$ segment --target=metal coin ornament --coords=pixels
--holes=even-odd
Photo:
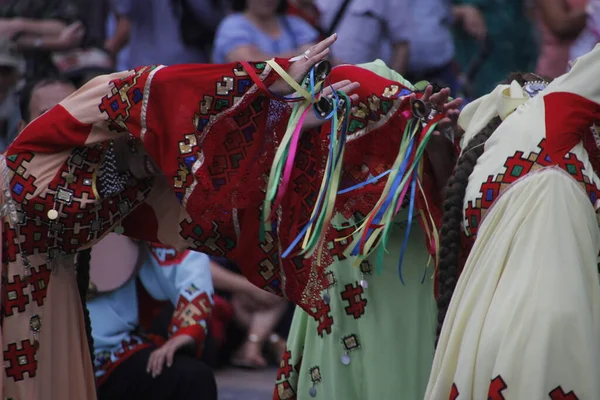
[[[411,110],[414,116],[419,119],[423,120],[428,118],[431,113],[432,109],[430,105],[422,100],[418,99],[413,102],[411,106]]]
[[[351,359],[349,355],[347,354],[343,354],[341,358],[341,361],[343,365],[349,365],[351,363]]]
[[[117,235],[122,235],[124,233],[124,229],[123,226],[119,225],[114,228],[114,233],[119,234]]]
[[[48,211],[47,216],[50,220],[56,220],[58,217],[58,211],[54,209],[52,209]]]
[[[360,284],[364,289],[368,289],[369,284],[367,283],[369,282],[364,279],[363,278],[360,282]]]
[[[329,305],[330,304],[331,298],[329,294],[327,293],[326,292],[323,296],[323,300],[326,305]]]
[[[309,389],[309,395],[314,398],[317,396],[317,391],[315,387],[314,386]]]

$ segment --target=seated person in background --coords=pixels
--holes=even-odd
[[[276,56],[287,58],[293,57],[305,51],[318,41],[319,32],[302,18],[285,14],[287,7],[287,0],[233,0],[232,7],[235,13],[227,17],[222,21],[217,30],[213,51],[213,63],[225,63],[237,61],[265,60]]]
[[[191,251],[179,253],[172,249],[155,244],[141,244],[140,260],[141,264],[139,271],[124,284],[111,292],[94,295],[86,303],[90,313],[95,356],[95,367],[98,386],[98,398],[114,400],[123,399],[200,399],[204,400],[217,399],[217,391],[213,372],[203,363],[197,359],[201,354],[212,307],[213,289],[208,257],[204,254]],[[168,300],[176,307],[169,326],[169,340],[156,335],[146,334],[139,328],[139,312],[136,276],[150,295],[158,301]],[[179,352],[186,349],[195,349],[191,354]],[[94,277],[92,272],[92,289],[94,285]]]
[[[246,336],[242,345],[233,355],[231,362],[234,366],[249,368],[262,368],[268,366],[263,354],[263,345],[268,341],[268,349],[275,360],[279,361],[285,351],[285,341],[275,331],[285,315],[290,303],[285,299],[269,293],[251,284],[237,269],[236,265],[226,259],[212,258],[210,264],[216,295],[229,301],[233,312],[233,320],[237,326],[246,332]]]
[[[28,79],[37,79],[58,73],[51,59],[51,53],[71,50],[79,46],[84,38],[85,30],[83,25],[78,19],[80,9],[77,1],[67,0],[40,1],[36,0],[7,0],[0,2],[0,36],[13,41],[18,50],[25,54],[26,64],[26,75]]]
[[[0,38],[0,152],[5,150],[15,137],[18,132],[19,117],[17,87],[21,63],[19,55],[14,52],[8,40]]]
[[[28,82],[20,92],[19,99],[19,108],[21,116],[21,120],[19,123],[19,131],[21,131],[32,121],[56,105],[77,90],[72,82],[65,78],[57,76]]]

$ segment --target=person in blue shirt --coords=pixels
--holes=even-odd
[[[220,63],[269,59],[276,56],[289,58],[301,54],[318,41],[319,32],[300,17],[285,15],[287,4],[286,0],[233,0],[232,7],[235,13],[225,18],[218,27],[213,48],[213,62]]]
[[[213,304],[213,287],[208,255],[192,251],[178,253],[173,249],[157,244],[141,243],[140,248],[140,269],[124,284],[112,291],[98,294],[87,301],[91,322],[94,347],[94,360],[99,399],[155,399],[160,400],[175,399],[182,400],[189,399],[216,400],[218,396],[213,371],[199,359],[207,333],[207,326]],[[136,277],[154,300],[171,302],[175,308],[168,330],[169,340],[149,334],[140,329],[140,308],[143,304],[138,305],[138,289],[136,285]],[[191,354],[184,353],[185,349],[194,350]]]

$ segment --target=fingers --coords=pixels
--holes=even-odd
[[[462,105],[463,99],[461,98],[457,98],[452,101],[447,103],[443,105],[443,111],[447,113],[450,111],[454,111],[459,109],[458,108]]]
[[[337,91],[344,87],[348,85],[352,82],[349,80],[344,80],[335,83],[330,86],[326,86],[322,91],[322,95],[328,95],[332,93],[332,88],[334,89],[333,90]]]
[[[318,43],[309,49],[310,58],[316,57],[316,55],[320,54],[330,47],[337,39],[337,34],[335,33]],[[315,54],[315,56],[312,55]]]
[[[176,349],[174,346],[171,346],[168,350],[166,354],[166,363],[167,367],[171,367],[173,363],[173,360]]]

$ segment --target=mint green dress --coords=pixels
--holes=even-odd
[[[287,351],[279,367],[274,399],[379,400],[423,400],[433,358],[437,311],[433,293],[433,261],[427,270],[429,255],[425,246],[425,234],[414,219],[402,268],[405,285],[401,283],[398,273],[398,263],[406,226],[406,213],[401,213],[397,218],[392,230],[387,254],[384,260],[381,275],[377,274],[374,260],[368,260],[359,267],[354,267],[352,259],[338,259],[328,269],[332,284],[326,292],[330,299],[328,312],[317,321],[301,309],[296,309],[287,345]],[[337,216],[335,222],[344,220]]]
[[[406,228],[408,212],[404,209],[395,219],[388,243],[388,252],[384,258],[380,276],[376,270],[376,254],[356,268],[354,259],[343,259],[339,251],[330,251],[335,261],[326,269],[332,285],[322,294],[329,298],[329,309],[322,309],[318,321],[297,306],[287,343],[287,350],[278,370],[274,400],[305,400],[312,399],[337,400],[422,400],[428,381],[434,353],[435,332],[437,324],[437,307],[434,299],[433,282],[434,264],[426,248],[425,235],[417,219],[413,219],[409,240],[402,267],[403,284],[399,278],[398,265]],[[382,60],[360,66],[412,89],[413,85],[387,66]],[[331,221],[334,228],[341,230],[346,220],[339,214]],[[330,242],[329,249],[335,248]]]

